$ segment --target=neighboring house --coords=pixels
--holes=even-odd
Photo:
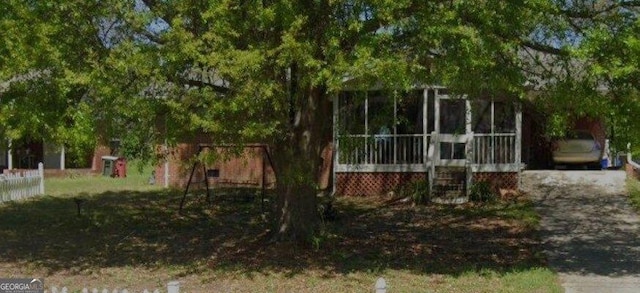
[[[71,161],[69,155],[63,146],[40,140],[23,140],[11,142],[7,147],[0,147],[0,172],[9,172],[12,170],[37,169],[40,162],[42,162],[46,175],[60,176],[66,174],[64,170],[70,170],[86,172],[97,172],[101,171],[102,165],[101,156],[111,154],[109,147],[101,146],[96,147],[91,157],[80,160]]]
[[[66,168],[65,163],[65,151],[64,146],[48,143],[45,141],[33,141],[25,140],[25,141],[9,143],[5,148],[0,147],[0,169],[37,169],[40,162],[44,164],[44,169],[58,169],[63,170]]]
[[[51,169],[65,169],[65,152],[64,147],[62,147],[42,141],[21,140],[13,143],[9,142],[6,147],[0,147],[0,170],[10,169],[37,169],[40,162],[44,162],[44,168]],[[24,74],[16,75],[6,80],[0,82],[0,96],[9,90],[12,84],[28,81],[36,80],[50,76],[52,70],[46,69],[33,69]]]

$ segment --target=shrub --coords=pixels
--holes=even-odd
[[[489,182],[485,181],[478,182],[474,182],[470,188],[470,200],[478,202],[485,202],[494,201],[496,197],[495,193],[491,189]]]
[[[419,204],[424,204],[430,201],[430,195],[429,184],[427,180],[420,180],[418,181],[414,181],[407,184],[403,186],[400,190],[400,196],[405,197],[411,198],[414,203]]]
[[[630,201],[633,207],[638,211],[640,211],[640,181],[639,181],[635,179],[628,179],[626,185],[627,183],[627,187],[629,194]]]

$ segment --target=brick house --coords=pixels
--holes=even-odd
[[[345,91],[333,99],[334,115],[332,121],[334,126],[333,147],[326,149],[323,155],[325,163],[319,179],[320,187],[333,190],[337,195],[356,196],[378,195],[395,190],[412,181],[426,180],[434,192],[440,188],[465,192],[476,182],[486,182],[496,191],[500,189],[518,189],[519,173],[526,168],[548,168],[551,150],[549,141],[544,138],[543,129],[531,105],[497,97],[478,99],[467,99],[451,95],[445,87],[428,86],[415,89],[401,95],[395,95],[379,91]],[[219,178],[211,179],[213,184],[240,186],[274,185],[276,179],[272,169],[267,165],[264,149],[250,144],[236,157],[206,167],[219,170]],[[156,169],[157,182],[166,186],[184,187],[188,179],[194,156],[198,151],[198,144],[207,143],[200,138],[193,138],[190,143],[182,143],[170,149],[160,146],[159,153],[164,153],[164,160]],[[583,118],[576,123],[575,128],[589,130],[604,145],[605,133],[601,120]],[[195,181],[203,182],[205,171],[198,168]]]

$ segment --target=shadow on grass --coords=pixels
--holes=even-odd
[[[51,272],[94,270],[107,267],[139,266],[155,269],[178,266],[183,268],[183,274],[199,273],[210,269],[249,275],[281,271],[292,276],[309,269],[319,269],[326,272],[327,277],[354,272],[374,272],[389,269],[407,270],[422,274],[432,273],[458,275],[472,271],[510,272],[543,266],[538,257],[538,242],[531,227],[510,219],[496,216],[519,206],[479,207],[448,207],[438,206],[412,207],[405,205],[383,205],[370,199],[340,199],[337,204],[339,212],[337,220],[327,223],[325,234],[317,240],[318,246],[314,249],[303,249],[284,243],[272,243],[267,240],[268,225],[262,215],[259,200],[239,194],[216,197],[212,204],[204,203],[204,197],[190,197],[182,215],[176,212],[182,195],[177,191],[126,192],[122,191],[83,196],[82,213],[77,217],[74,198],[47,197],[0,206],[0,261],[33,265]]]

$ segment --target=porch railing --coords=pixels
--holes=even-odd
[[[477,164],[511,164],[516,163],[516,133],[510,133],[478,134],[474,134],[472,149],[472,163]]]
[[[426,148],[434,138],[433,134],[424,135],[420,134],[402,135],[346,135],[338,138],[339,149],[338,164],[345,165],[419,165],[429,162],[429,155]],[[474,133],[470,154],[471,158],[470,163],[477,165],[489,165],[516,164],[516,133],[505,133],[483,134]]]
[[[340,147],[339,164],[354,165],[361,165],[374,164],[378,165],[391,164],[424,164],[426,160],[425,146],[429,144],[430,135],[425,136],[421,134],[391,135],[348,135],[342,136],[337,140]]]

